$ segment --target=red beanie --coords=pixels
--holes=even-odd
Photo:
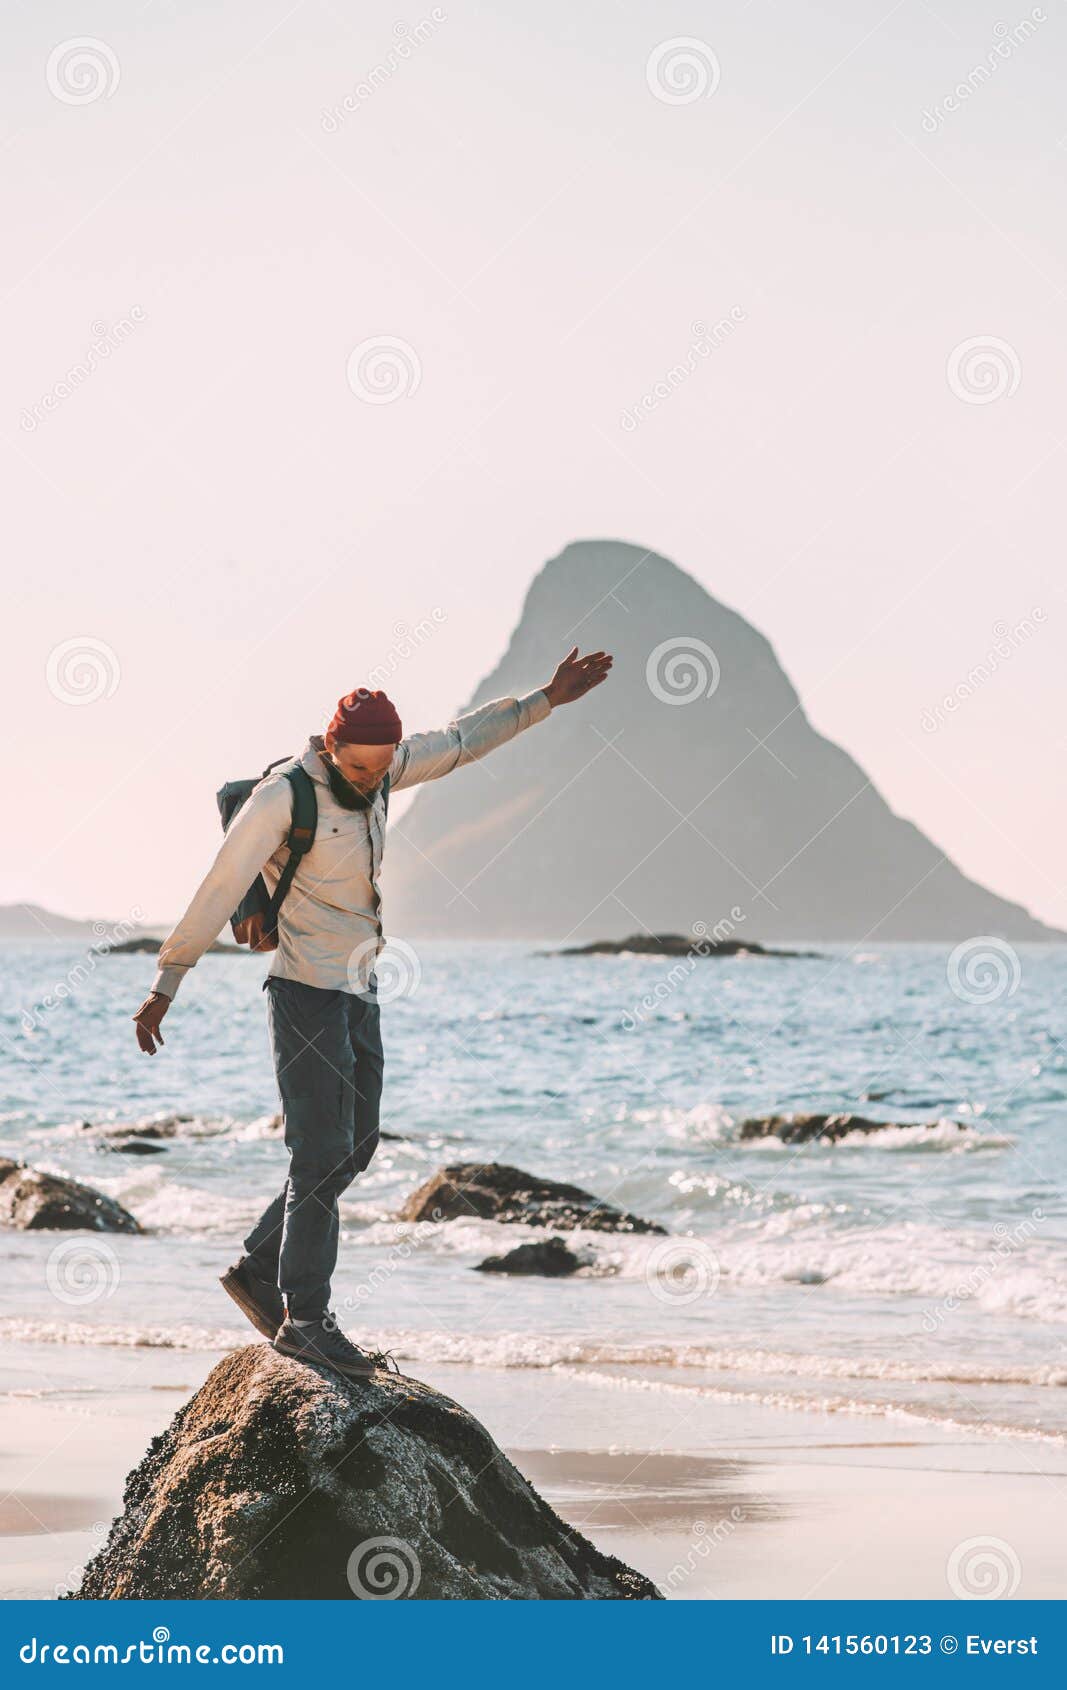
[[[352,744],[384,745],[397,743],[403,738],[401,721],[393,704],[383,691],[359,688],[340,699],[335,713],[329,724],[329,730],[339,742]]]

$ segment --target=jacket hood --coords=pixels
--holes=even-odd
[[[322,735],[312,735],[298,759],[301,765],[313,780],[322,785],[328,786],[328,778],[322,763],[320,754],[324,748],[324,739]]]

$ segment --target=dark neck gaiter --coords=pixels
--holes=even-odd
[[[365,810],[372,808],[377,789],[370,795],[364,793],[348,781],[326,753],[320,752],[320,760],[325,770],[330,788],[334,797],[341,806],[350,811]]]

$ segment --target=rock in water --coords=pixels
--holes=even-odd
[[[737,1138],[742,1141],[774,1137],[785,1143],[801,1143],[819,1141],[835,1142],[851,1134],[870,1135],[900,1127],[932,1129],[947,1123],[911,1122],[883,1122],[847,1113],[833,1114],[792,1114],[753,1118],[742,1121],[737,1130]],[[951,1122],[961,1133],[967,1130],[963,1123]]]
[[[660,1594],[648,1579],[600,1551],[556,1516],[468,1412],[421,1382],[382,1371],[360,1385],[278,1355],[266,1345],[246,1347],[222,1360],[127,1480],[123,1510],[102,1549],[88,1565],[74,1599],[383,1599],[657,1599]]]
[[[159,954],[163,941],[160,937],[142,936],[104,946],[101,954],[116,955]],[[216,941],[208,947],[207,954],[257,954],[240,946]]]
[[[601,1200],[577,1186],[538,1178],[506,1164],[449,1164],[436,1172],[406,1200],[399,1217],[409,1222],[440,1221],[471,1217],[570,1230],[577,1228],[600,1231],[662,1234],[666,1229]]]
[[[569,947],[553,952],[536,953],[542,956],[579,957],[601,955],[645,955],[684,959],[748,957],[767,958],[818,959],[818,953],[794,950],[782,950],[764,946],[754,941],[743,942],[737,940],[711,941],[698,935],[687,937],[677,934],[653,934],[637,933],[620,940],[600,939],[581,946]]]
[[[138,1233],[142,1230],[135,1218],[116,1201],[78,1182],[10,1161],[0,1161],[0,1223],[23,1230],[89,1230],[101,1232]]]
[[[583,1265],[582,1260],[559,1236],[521,1245],[503,1255],[492,1255],[477,1265],[476,1271],[505,1274],[538,1275],[549,1277],[562,1277],[571,1275]]]
[[[178,1114],[140,1122],[110,1123],[99,1126],[87,1121],[82,1123],[82,1130],[93,1133],[101,1139],[123,1141],[131,1139],[144,1140],[158,1140],[178,1137],[195,1128],[194,1136],[207,1136],[202,1123],[198,1123],[195,1116]],[[222,1131],[221,1127],[207,1129],[211,1132]]]

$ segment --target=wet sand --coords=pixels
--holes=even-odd
[[[1060,1524],[1067,1493],[1067,1452],[1055,1445],[888,1428],[884,1418],[801,1413],[757,1404],[709,1405],[697,1418],[670,1398],[652,1405],[656,1437],[651,1437],[648,1392],[603,1390],[578,1370],[502,1370],[410,1362],[404,1369],[445,1391],[476,1414],[567,1523],[651,1577],[670,1598],[951,1598],[950,1563],[963,1544],[994,1539],[991,1568],[1005,1595],[1059,1599],[1064,1593]],[[217,1352],[140,1351],[132,1389],[129,1352],[16,1345],[4,1355],[0,1464],[0,1595],[51,1597],[76,1586],[81,1568],[103,1539],[120,1502],[125,1476],[218,1359]]]

